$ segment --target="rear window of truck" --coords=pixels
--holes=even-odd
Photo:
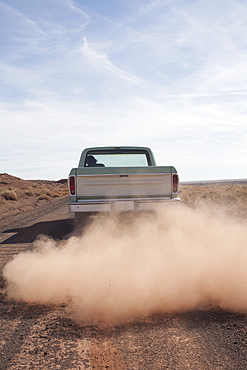
[[[151,165],[149,155],[147,151],[143,150],[116,150],[100,151],[89,151],[87,154],[84,165],[86,167],[94,167],[98,166],[105,167],[128,167],[143,166],[147,166]]]

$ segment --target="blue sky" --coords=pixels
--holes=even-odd
[[[71,167],[77,166],[81,150],[86,147],[113,145],[136,145],[152,147],[159,165],[174,165],[179,172],[181,181],[247,178],[247,4],[245,0],[48,0],[0,0],[0,79],[0,108],[1,120],[0,173],[4,172],[27,179],[55,179],[66,178]]]

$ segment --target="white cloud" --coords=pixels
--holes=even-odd
[[[112,74],[117,76],[128,81],[128,82],[140,84],[144,85],[144,81],[122,70],[116,66],[110,61],[108,56],[100,51],[98,51],[94,49],[89,44],[86,38],[87,37],[84,37],[82,50],[83,54],[87,57],[89,61],[94,67],[99,68],[103,70],[111,72]]]

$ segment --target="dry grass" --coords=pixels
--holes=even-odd
[[[16,201],[18,198],[17,192],[15,190],[9,189],[5,189],[0,192],[1,197],[5,199],[5,200],[9,200]]]
[[[243,218],[247,218],[247,184],[238,184],[226,185],[218,183],[220,184],[192,185],[180,185],[180,192],[179,194],[182,202],[187,205],[194,208],[201,205],[214,206],[223,209],[227,213],[233,216]]]
[[[30,187],[25,191],[25,195],[29,196],[31,196],[29,197],[34,196],[34,189],[31,187]]]
[[[48,200],[51,198],[55,198],[63,196],[68,194],[68,191],[66,182],[62,182],[62,183],[54,181],[38,180],[25,180],[6,174],[0,174],[0,205],[5,204],[5,201],[13,200],[17,201],[21,201],[30,198],[34,198],[33,201],[40,200]]]
[[[38,200],[49,200],[49,198],[50,196],[46,194],[41,194],[38,196]]]
[[[68,196],[68,191],[67,180],[54,181],[40,180],[24,180],[17,177],[6,174],[0,174],[0,228],[4,229],[12,222],[32,214],[32,212],[36,212],[38,208],[43,209],[47,206],[46,203],[50,203],[49,206],[61,198]]]

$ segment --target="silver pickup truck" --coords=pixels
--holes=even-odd
[[[69,211],[75,213],[75,218],[79,219],[82,214],[90,212],[115,212],[156,210],[167,204],[178,204],[180,199],[178,197],[178,175],[176,169],[172,166],[157,166],[152,152],[149,148],[143,147],[98,147],[88,148],[83,151],[81,155],[78,167],[71,170],[69,176],[69,188],[70,192]]]

